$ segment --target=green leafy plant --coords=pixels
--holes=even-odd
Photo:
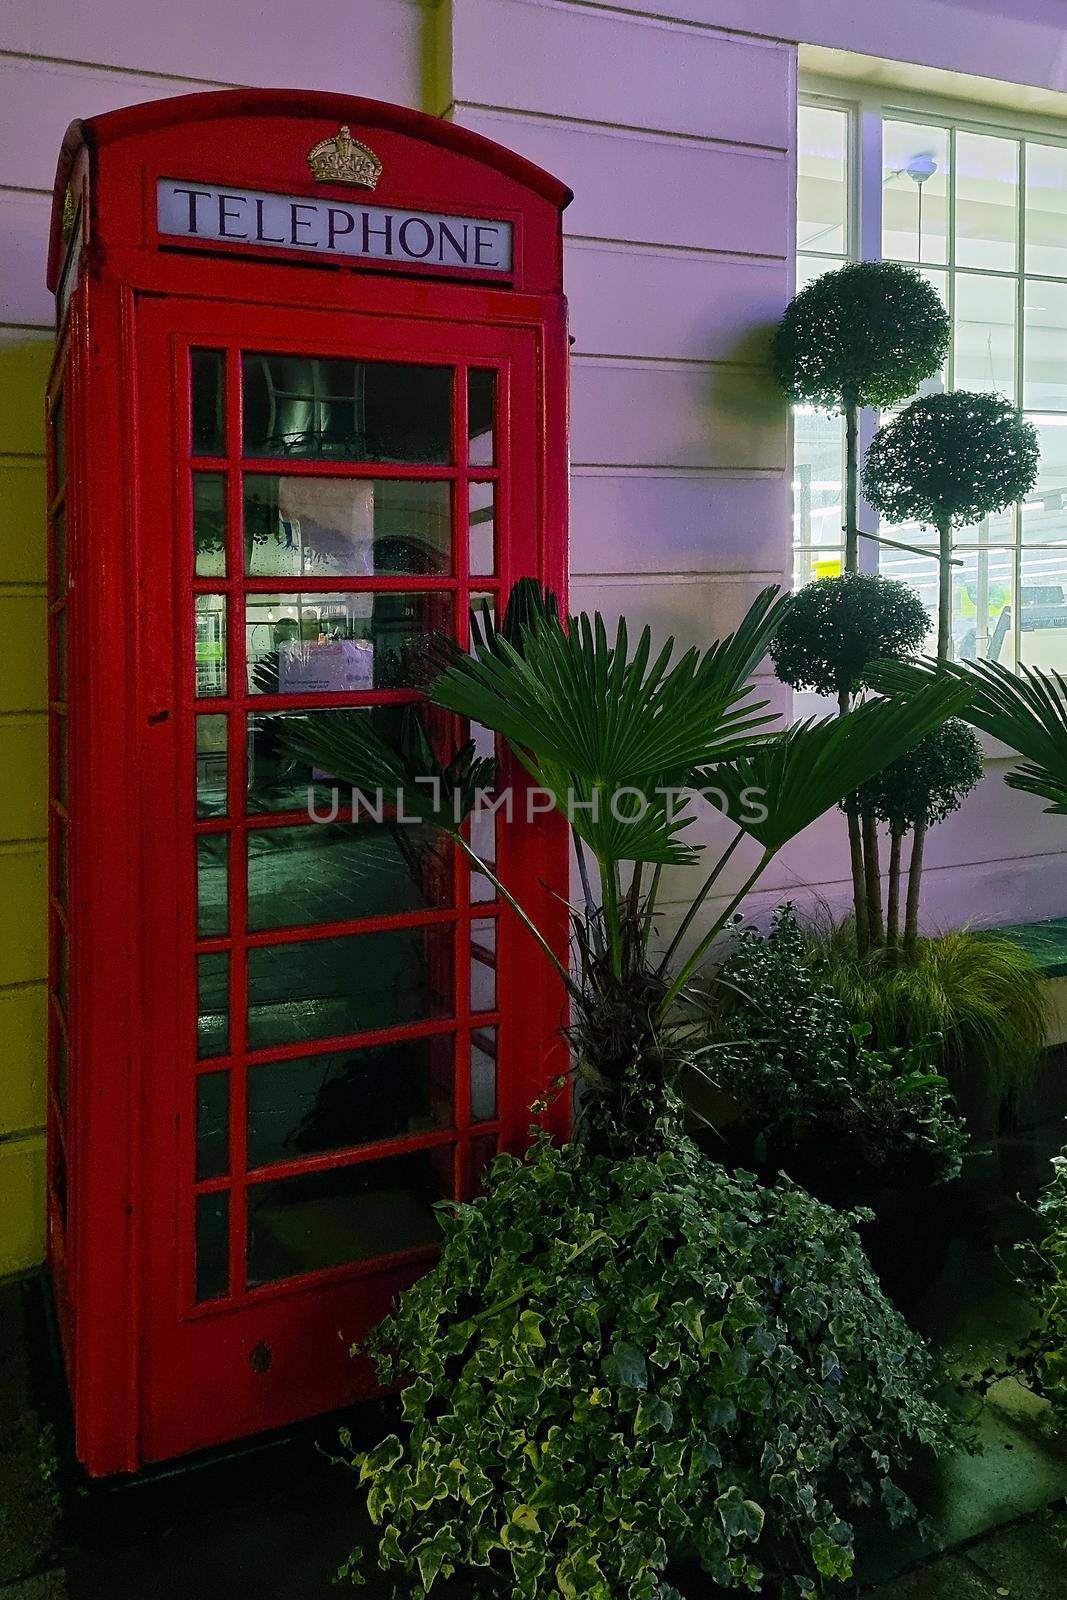
[[[1041,1229],[1040,1237],[1016,1245],[1021,1284],[1034,1305],[1039,1320],[1035,1329],[1012,1355],[1009,1373],[1026,1381],[1034,1391],[1048,1399],[1059,1427],[1067,1427],[1067,1151],[1052,1160],[1053,1177],[1040,1195],[1035,1209]],[[993,1379],[1004,1374],[992,1372],[985,1377]]]
[[[937,529],[939,539],[938,658],[946,661],[951,653],[952,584],[952,531],[999,511],[1028,492],[1036,479],[1040,451],[1036,429],[999,395],[960,391],[917,398],[877,432],[866,457],[863,479],[867,498],[877,510],[894,522],[913,520]]]
[[[925,832],[954,812],[983,777],[983,754],[978,739],[963,720],[952,717],[928,735],[905,757],[885,768],[858,791],[854,801],[861,812],[889,826],[890,852],[885,941],[890,948],[897,946],[900,930],[900,899],[903,839],[911,831],[914,839],[909,865],[903,945],[909,955],[914,951],[918,935],[919,892]]]
[[[836,697],[841,715],[848,711],[854,696],[865,686],[872,663],[898,658],[919,648],[929,628],[927,610],[909,585],[876,575],[848,573],[808,584],[798,594],[771,642],[771,656],[777,675],[789,687]],[[856,935],[861,949],[882,938],[881,885],[878,839],[873,809],[860,803],[846,804]]]
[[[853,263],[820,276],[802,290],[789,305],[773,339],[773,363],[778,382],[789,399],[844,412],[846,427],[845,571],[856,571],[858,561],[858,413],[861,406],[888,407],[904,399],[939,369],[946,356],[950,334],[949,318],[935,290],[916,270],[887,262]]]
[[[884,946],[858,957],[851,931],[844,924],[811,939],[810,958],[831,984],[848,1016],[871,1026],[871,1044],[882,1050],[923,1041],[934,1066],[947,1078],[962,1105],[977,1110],[1032,1074],[1043,1048],[1047,1024],[1045,988],[1040,970],[1025,949],[994,931],[954,930],[933,938],[918,938],[911,960],[904,962]]]
[[[930,1052],[922,1045],[878,1051],[869,1047],[870,1023],[853,1023],[826,978],[807,962],[808,939],[790,905],[778,909],[767,937],[754,928],[742,928],[714,986],[716,1051],[708,1070],[717,1086],[729,1095],[741,1113],[743,1135],[764,1164],[784,1166],[793,1178],[829,1199],[891,1181],[941,1182],[956,1175],[967,1133],[951,1102],[947,1080],[930,1067]]]
[[[405,1432],[352,1457],[381,1536],[376,1555],[399,1596],[460,1574],[511,1600],[680,1600],[678,1561],[691,1563],[722,1588],[813,1596],[851,1575],[854,1515],[873,1506],[896,1523],[914,1511],[897,1478],[903,1464],[921,1448],[941,1450],[953,1440],[954,1428],[934,1398],[931,1359],[883,1296],[848,1217],[832,1211],[786,1181],[771,1189],[715,1166],[679,1134],[658,1155],[612,1160],[578,1145],[536,1144],[525,1160],[497,1158],[483,1199],[442,1212],[444,1243],[439,1263],[407,1293],[370,1342],[386,1382],[404,1378]],[[358,1551],[346,1571],[360,1582],[362,1561]]]

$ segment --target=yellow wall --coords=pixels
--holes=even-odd
[[[36,1264],[43,1254],[46,991],[46,795],[47,791],[46,688],[46,634],[43,396],[52,342],[38,333],[0,328],[0,641],[0,989],[0,1275]]]

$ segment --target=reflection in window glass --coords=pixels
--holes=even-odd
[[[496,817],[488,806],[479,806],[473,811],[470,821],[470,845],[475,854],[491,871],[496,872]],[[470,881],[470,900],[477,904],[492,902],[496,897],[496,890],[491,880],[483,873],[472,867]]]
[[[226,1055],[229,1049],[229,956],[225,951],[201,954],[197,959],[198,989],[198,1057],[205,1058]]]
[[[229,834],[205,834],[197,837],[197,933],[199,937],[224,935],[228,927],[228,878]]]
[[[247,1156],[250,1169],[450,1126],[453,1119],[453,1035],[446,1035],[368,1048],[335,1052],[254,1066],[249,1070]]]
[[[406,592],[360,593],[319,593],[247,596],[246,600],[246,648],[249,692],[275,694],[342,693],[425,687],[439,672],[432,635],[452,634],[453,601],[449,594]]]
[[[1011,271],[1016,270],[1019,146],[1015,140],[960,131],[956,135],[955,253],[957,265]]]
[[[222,351],[195,349],[190,352],[191,368],[191,401],[192,455],[204,457],[219,457],[225,453],[225,357]]]
[[[472,465],[493,465],[495,458],[494,434],[496,377],[495,371],[474,369],[468,372],[468,463]]]
[[[469,488],[469,571],[475,575],[485,575],[495,573],[495,546],[494,485],[490,483],[470,483]]]
[[[52,615],[53,656],[54,664],[54,700],[66,703],[68,695],[68,614],[65,606]]]
[[[1020,660],[1027,665],[1047,672],[1053,670],[1062,673],[1067,669],[1067,550],[1046,549],[1023,550],[1020,592]]]
[[[326,718],[369,717],[372,725],[387,742],[404,736],[407,722],[414,714],[440,755],[450,742],[450,719],[447,713],[423,706],[416,713],[410,706],[388,705],[378,707],[336,711],[257,713],[247,718],[247,808],[249,812],[308,811],[311,785],[315,821],[323,823],[336,820],[331,813],[337,805],[347,806],[352,796],[351,784],[338,782],[291,751],[286,735],[294,719],[307,715],[315,725]]]
[[[227,689],[226,600],[225,594],[198,594],[195,598],[195,691],[197,698],[207,698],[226,695]]]
[[[243,381],[244,452],[248,456],[445,465],[451,460],[452,371],[448,367],[247,353],[242,357]]]
[[[1067,278],[1067,148],[1027,141],[1025,148],[1026,188],[1025,271]]]
[[[471,1037],[471,1117],[474,1122],[492,1121],[497,1116],[497,1027],[474,1030]]]
[[[948,215],[949,139],[947,130],[922,124],[888,120],[883,123],[883,213],[882,254],[887,258],[904,262],[939,264],[947,261]]]
[[[1023,406],[1037,410],[1067,410],[1067,283],[1043,282],[1027,280],[1024,291],[1024,353]]]
[[[64,399],[61,391],[52,412],[52,433],[54,478],[53,493],[57,492],[66,482],[66,437]]]
[[[449,925],[343,936],[251,949],[248,954],[249,1041],[252,1048],[365,1032],[450,1014],[453,1007],[453,932]]]
[[[322,478],[249,473],[244,484],[244,536],[247,573],[254,576],[296,577],[439,576],[452,572],[451,496],[449,483],[370,479]]]
[[[444,907],[452,901],[452,864],[450,847],[441,833],[418,824],[377,824],[369,821],[357,824],[337,823],[253,830],[248,833],[248,927],[254,931],[291,926],[304,926]]]
[[[441,1235],[433,1205],[452,1193],[450,1149],[425,1151],[384,1161],[368,1161],[326,1172],[252,1185],[248,1192],[248,1287],[252,1287],[298,1275],[436,1243]]]
[[[1023,502],[1021,517],[1023,543],[1031,545],[1067,541],[1067,414],[1037,414],[1028,418],[1037,427],[1040,450],[1038,476],[1034,487]]]
[[[229,1169],[229,1072],[206,1072],[197,1077],[196,1116],[196,1155],[195,1174],[197,1182],[226,1175]]]
[[[960,273],[955,278],[954,388],[995,392],[1010,400],[1014,399],[1015,377],[1015,321],[1016,279]]]
[[[61,1028],[56,1024],[54,1031],[54,1049],[53,1082],[56,1097],[61,1113],[65,1115],[67,1110],[69,1087],[69,1060],[67,1043]]]
[[[202,1302],[224,1297],[228,1292],[229,1264],[229,1194],[224,1191],[197,1195],[195,1204],[196,1300]]]
[[[196,810],[198,817],[224,816],[227,811],[227,717],[221,714],[201,714],[196,717]]]
[[[53,557],[53,598],[58,600],[63,598],[68,587],[66,510],[64,505],[57,513],[52,523]]]
[[[223,473],[193,473],[193,526],[196,576],[224,577],[226,570],[226,479]]]
[[[844,255],[847,250],[847,172],[848,112],[803,104],[798,113],[798,189],[797,250]]]
[[[495,1009],[497,1002],[497,925],[495,919],[475,920],[471,926],[471,947],[470,1004],[472,1013],[491,1011]]]

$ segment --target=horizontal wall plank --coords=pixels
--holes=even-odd
[[[47,977],[47,938],[46,934],[47,890],[47,852],[44,845],[0,847],[0,905],[18,908],[18,915],[0,918],[0,986],[30,983]]]
[[[682,649],[694,646],[705,650],[714,640],[735,629],[764,585],[761,579],[746,576],[661,579],[652,583],[642,574],[629,581],[615,575],[600,577],[577,577],[571,583],[570,604],[571,611],[600,611],[611,631],[623,615],[635,631],[647,625],[651,628],[654,641],[662,643],[672,635]]]
[[[46,494],[44,461],[40,458],[0,458],[0,583],[43,583],[46,578],[45,498]]]
[[[768,375],[753,368],[685,364],[671,365],[577,358],[572,362],[572,458],[576,464],[692,467],[712,467],[739,470],[785,470],[788,418],[784,404]]]
[[[565,280],[576,352],[706,360],[763,361],[768,357],[771,330],[791,297],[790,271],[784,260],[729,258],[567,238],[565,249]]]
[[[222,80],[234,84],[300,84],[418,106],[421,82],[421,39],[425,8],[412,0],[379,0],[353,7],[351,0],[318,0],[313,9],[248,0],[184,0],[181,5],[145,4],[143,0],[119,0],[108,6],[72,6],[68,0],[6,0],[0,16],[0,49],[25,54],[201,80]]]
[[[454,121],[513,148],[552,172],[574,190],[576,197],[564,215],[568,231],[588,237],[693,247],[736,253],[788,257],[791,249],[791,164],[783,155],[628,132],[593,129],[571,123],[486,111],[457,103]]]
[[[456,100],[605,123],[786,148],[791,140],[793,53],[788,47],[763,44],[708,29],[665,24],[660,18],[628,17],[616,11],[528,0],[465,0],[453,9],[453,92]]]
[[[69,123],[75,118],[87,118],[126,106],[215,86],[213,82],[191,83],[158,77],[154,78],[46,60],[7,58],[0,60],[0,184],[52,190],[61,143]]]
[[[0,322],[48,327],[54,323],[55,303],[47,288],[45,279],[51,204],[50,195],[0,189]]]
[[[3,743],[4,758],[0,765],[0,841],[38,839],[47,833],[47,790],[48,768],[47,723],[44,713],[25,717],[4,718],[0,723],[0,737]],[[0,602],[1,617],[4,602]]]
[[[571,559],[573,572],[665,573],[786,572],[791,559],[788,514],[788,486],[784,477],[730,479],[706,475],[632,474],[576,469],[571,478]]]
[[[47,604],[42,595],[0,596],[0,637],[4,642],[4,669],[0,676],[0,712],[23,712],[40,710],[45,707],[47,694],[46,639]],[[0,823],[0,838],[4,830]]]
[[[0,1145],[0,1195],[4,1196],[0,1210],[0,1277],[38,1265],[44,1258],[44,1234],[45,1144],[42,1134]]]
[[[0,990],[0,1058],[5,1066],[0,1075],[0,1135],[41,1127],[45,1119],[47,998],[45,985],[40,984]]]

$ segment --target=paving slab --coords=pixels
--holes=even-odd
[[[996,1588],[963,1557],[946,1556],[929,1565],[868,1592],[868,1600],[993,1600]]]

